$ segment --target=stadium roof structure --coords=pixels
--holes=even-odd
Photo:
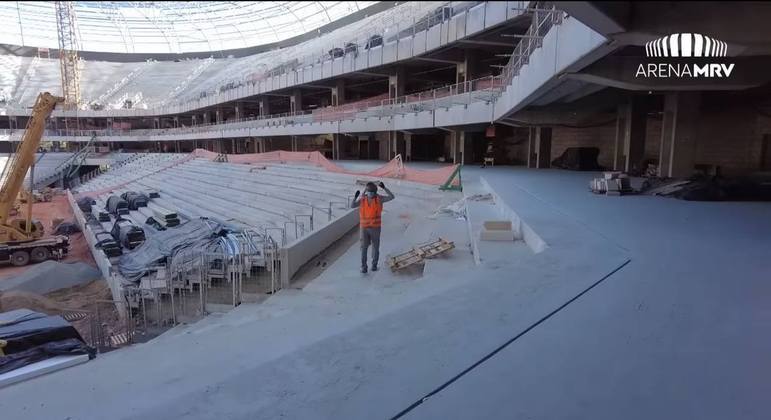
[[[125,53],[179,53],[216,51],[257,46],[281,41],[316,30],[325,25],[377,3],[372,1],[188,1],[126,1],[120,2],[74,1],[80,50],[87,51]],[[0,28],[0,43],[51,49],[58,48],[55,2],[17,1],[13,2],[0,2],[0,18],[4,23]]]

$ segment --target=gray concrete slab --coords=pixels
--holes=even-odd
[[[432,394],[406,416],[419,418],[767,418],[768,365],[763,361],[771,345],[763,337],[771,319],[764,297],[769,293],[763,274],[770,272],[768,239],[771,228],[768,203],[692,203],[653,197],[608,197],[589,194],[586,181],[594,174],[490,168],[464,170],[464,179],[474,181],[481,173],[510,206],[542,236],[549,246],[541,253],[525,252],[476,267],[467,248],[457,247],[459,259],[431,261],[422,279],[404,278],[385,271],[363,276],[357,273],[358,251],[356,244],[303,290],[285,290],[260,305],[243,305],[230,312],[176,329],[152,342],[109,354],[85,366],[20,384],[0,394],[0,410],[12,418],[99,418],[108,411],[116,418],[390,418]],[[426,234],[457,231],[461,224],[449,219],[431,221],[410,213],[411,201],[388,208],[382,255]],[[40,406],[40,389],[57,389],[46,394]]]
[[[490,418],[569,419],[731,418],[766,419],[771,413],[766,395],[771,387],[771,367],[766,361],[771,342],[763,337],[771,324],[771,313],[764,297],[769,295],[771,220],[760,215],[771,212],[771,203],[704,203],[643,196],[613,198],[588,194],[584,186],[592,174],[551,171],[482,171],[487,180],[504,192],[515,178],[517,184],[615,242],[630,250],[632,261],[628,266],[487,361],[414,409],[405,418],[433,419]]]

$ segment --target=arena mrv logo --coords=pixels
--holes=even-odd
[[[653,78],[728,78],[734,70],[735,63],[727,63],[722,58],[727,56],[727,43],[701,34],[689,33],[675,33],[646,43],[645,47],[647,62],[640,63],[634,77]]]

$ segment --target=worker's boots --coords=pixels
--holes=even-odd
[[[377,263],[373,263],[371,269],[371,271],[376,272],[374,271],[378,271],[378,267]],[[365,268],[366,270],[366,267]]]
[[[367,266],[365,265],[364,264],[361,268],[361,273],[367,273]]]

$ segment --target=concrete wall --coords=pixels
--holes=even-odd
[[[350,209],[347,213],[319,229],[279,250],[279,254],[281,265],[281,282],[282,288],[288,288],[291,280],[294,275],[301,267],[352,229],[358,225],[359,220],[358,213],[358,209]]]
[[[760,115],[748,109],[739,109],[727,108],[727,109],[703,112],[698,132],[699,137],[696,144],[695,157],[695,164],[702,164],[719,165],[725,175],[746,173],[758,169],[760,161],[762,139],[764,134],[771,134],[771,119]]]
[[[612,169],[615,144],[615,136],[616,124],[614,122],[600,127],[579,128],[559,127],[554,127],[552,133],[552,140],[551,159],[558,157],[569,147],[596,147],[600,149],[598,159],[599,165]],[[661,119],[649,117],[647,120],[646,131],[645,158],[649,159],[658,160],[661,137]]]
[[[600,154],[598,158],[599,164],[608,168],[612,168],[613,164],[613,159],[616,123],[612,123],[601,127],[581,128],[553,127],[552,133],[551,160],[561,155],[568,147],[596,147],[600,149]]]

